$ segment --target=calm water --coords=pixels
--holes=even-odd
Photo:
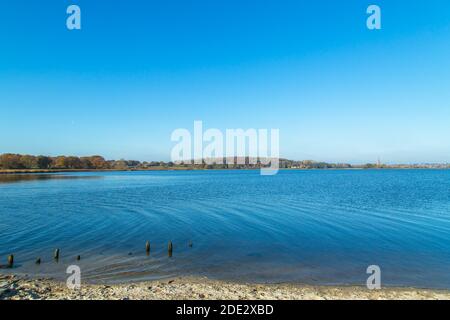
[[[0,259],[3,264],[10,252],[17,256],[14,272],[35,275],[48,275],[61,279],[65,278],[65,268],[71,264],[80,264],[83,280],[94,282],[117,282],[186,275],[199,275],[222,279],[263,282],[297,282],[313,284],[365,284],[367,266],[374,264],[381,266],[383,284],[435,288],[450,288],[450,171],[430,170],[383,170],[283,171],[275,176],[260,176],[258,171],[236,171],[74,173],[19,179],[0,177],[0,229]],[[51,260],[54,248],[61,248],[61,260],[57,263]],[[173,258],[167,257],[167,243],[171,239],[174,244]],[[145,256],[145,240],[151,240],[151,255]],[[43,262],[39,267],[33,263],[40,256]],[[80,262],[74,261],[77,254],[83,256]]]

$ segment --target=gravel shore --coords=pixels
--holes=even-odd
[[[175,299],[184,300],[220,299],[229,300],[233,299],[240,300],[280,300],[287,299],[298,300],[302,299],[311,300],[364,300],[369,299],[382,300],[386,299],[403,300],[417,299],[422,300],[438,299],[450,300],[450,291],[429,290],[406,288],[388,288],[372,291],[362,287],[346,287],[308,286],[292,284],[245,284],[211,280],[204,278],[177,278],[165,280],[127,284],[104,285],[88,284],[82,284],[81,288],[72,290],[63,283],[54,281],[50,279],[34,279],[9,275],[0,277],[0,300],[17,300],[40,299],[63,300],[167,300]]]

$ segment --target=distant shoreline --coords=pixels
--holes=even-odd
[[[450,169],[450,163],[409,163],[383,164],[379,159],[377,163],[356,164],[344,163],[330,163],[321,161],[307,160],[292,160],[281,158],[274,158],[234,157],[198,159],[192,159],[188,161],[175,162],[153,161],[149,162],[145,161],[143,162],[135,160],[107,160],[103,157],[98,155],[78,157],[79,156],[56,156],[56,157],[40,155],[41,156],[5,153],[0,155],[0,174],[78,172],[123,171],[159,171],[182,170],[227,170],[231,169],[250,170],[267,168],[285,170],[283,169],[302,170],[343,169]],[[276,167],[273,162],[277,163]]]
[[[152,168],[141,168],[133,169],[135,168],[125,169],[0,169],[0,175],[13,174],[30,174],[53,173],[99,172],[135,172],[158,171],[208,171],[212,170],[216,171],[218,170],[222,171],[239,170],[260,170],[260,168],[216,168],[212,169],[204,168],[182,167],[154,167]],[[355,167],[351,168],[281,168],[278,170],[287,171],[326,171],[330,170],[334,171],[339,170],[380,170],[449,170],[450,168],[434,168],[412,167],[394,167],[372,168],[364,168]]]
[[[200,170],[205,170],[207,169],[187,168],[162,168],[154,167],[156,168],[140,169],[12,169],[0,170],[0,174],[24,174],[47,173],[55,173],[76,172],[119,172],[142,171],[177,171]]]

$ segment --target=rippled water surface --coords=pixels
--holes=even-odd
[[[81,266],[83,280],[94,282],[120,282],[186,275],[199,275],[222,279],[263,282],[298,282],[314,284],[365,284],[367,266],[375,264],[381,267],[383,284],[437,288],[450,288],[450,171],[438,170],[340,170],[318,171],[281,171],[277,176],[260,176],[258,171],[228,171],[71,173],[20,179],[0,177],[0,264],[5,264],[8,253],[15,253],[16,267],[12,270],[1,269],[0,273],[10,272],[52,276],[61,279],[65,278],[65,268],[72,263]],[[167,242],[173,240],[174,248],[172,259],[167,256]],[[55,248],[61,248],[61,257],[58,263],[51,258]],[[148,239],[151,243],[151,254],[146,256],[145,243]],[[42,259],[41,265],[34,265],[37,257]],[[83,256],[80,262],[74,260],[77,255]]]

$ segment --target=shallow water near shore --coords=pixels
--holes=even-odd
[[[450,170],[321,170],[309,171],[285,170],[274,176],[261,176],[257,170],[212,170],[203,171],[58,173],[58,177],[7,181],[0,184],[0,263],[5,263],[8,254],[15,253],[15,268],[0,271],[66,279],[66,267],[74,263],[81,267],[83,280],[90,282],[121,282],[149,280],[178,276],[205,276],[215,279],[256,282],[291,282],[318,285],[364,285],[367,278],[366,270],[369,265],[379,265],[382,272],[382,284],[388,286],[406,286],[450,289]],[[170,239],[174,243],[173,257],[167,256],[167,244]],[[53,260],[54,248],[61,248],[61,256],[58,262]],[[152,243],[149,257],[144,251],[147,239]],[[38,256],[43,261],[39,266],[34,263]],[[81,254],[81,262],[74,258]]]

